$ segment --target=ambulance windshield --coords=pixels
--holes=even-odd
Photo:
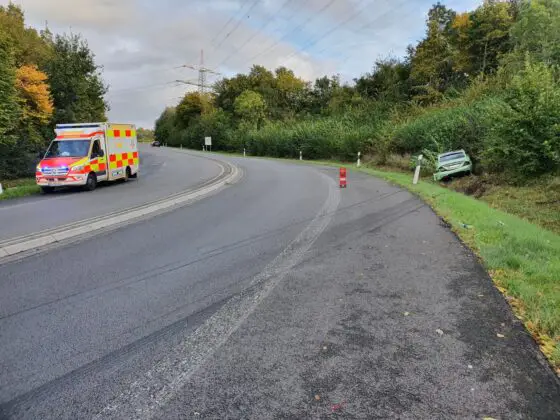
[[[90,140],[69,140],[59,141],[57,140],[53,141],[46,154],[44,158],[72,157],[84,157],[88,155],[89,150]]]

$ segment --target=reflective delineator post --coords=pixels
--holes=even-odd
[[[413,179],[413,184],[415,185],[418,183],[420,175],[423,157],[422,153],[418,158],[416,167]]]
[[[246,150],[244,147],[243,152],[243,156],[246,157]]]
[[[302,151],[300,150],[299,156],[299,160],[302,161],[303,160]]]
[[[358,152],[357,163],[357,167],[360,167],[361,165],[361,152]]]
[[[340,183],[340,188],[346,188],[347,186],[347,172],[346,168],[342,167],[341,166],[339,175]]]

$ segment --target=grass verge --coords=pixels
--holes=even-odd
[[[2,182],[2,186],[4,190],[3,194],[0,194],[0,200],[3,200],[17,198],[40,193],[40,187],[37,186],[35,178],[22,178],[24,179],[11,180]]]

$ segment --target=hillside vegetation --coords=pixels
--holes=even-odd
[[[432,159],[438,152],[464,148],[474,160],[477,172],[489,173],[500,179],[520,184],[543,175],[556,176],[560,170],[560,6],[560,0],[487,1],[469,13],[458,13],[440,4],[434,5],[429,11],[425,36],[417,45],[409,47],[404,58],[389,58],[378,60],[370,73],[357,77],[352,84],[342,84],[337,76],[325,76],[308,83],[283,66],[272,71],[255,64],[249,73],[219,80],[209,94],[188,93],[177,106],[164,110],[156,124],[156,138],[171,144],[200,149],[204,136],[213,136],[214,149],[239,152],[245,149],[253,155],[280,157],[296,157],[301,149],[307,159],[354,159],[358,151],[371,156],[378,165],[390,164],[394,155],[408,156],[422,153]]]

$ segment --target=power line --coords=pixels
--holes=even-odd
[[[273,13],[265,23],[251,36],[239,47],[233,51],[216,66],[219,68],[224,64],[235,54],[241,50],[251,41],[265,28],[272,22],[273,18],[283,10],[289,3],[294,0],[286,0],[277,11]]]
[[[211,44],[213,44],[215,40],[219,37],[225,28],[235,19],[236,15],[237,14],[235,14],[230,17],[230,18],[226,23],[226,24],[222,26],[222,27],[211,40]],[[240,12],[241,11],[243,10],[245,6],[250,0],[245,0],[240,8]]]
[[[319,10],[313,15],[309,17],[302,23],[288,32],[287,33],[264,50],[250,58],[249,61],[253,61],[256,58],[270,51],[275,48],[278,44],[303,27],[308,23],[315,18],[319,16],[331,6],[336,0],[331,0],[326,4]]]
[[[406,4],[408,2],[405,0],[400,2],[397,6],[387,11],[381,15],[377,17],[371,21],[366,23],[360,27],[357,32],[363,31],[362,30],[372,26],[375,22],[386,17],[390,14],[396,11]],[[368,42],[362,42],[344,46],[347,47],[345,48],[351,47],[370,44],[376,41],[370,41]],[[320,54],[328,50],[331,46],[327,46],[317,53]],[[345,45],[340,43],[339,42],[338,46],[343,46]],[[391,4],[388,1],[387,4]]]
[[[225,37],[222,40],[215,48],[215,50],[219,49],[225,40],[228,39],[231,34],[235,32],[242,22],[244,20],[240,19],[239,19],[236,24],[231,31],[227,33]],[[245,13],[249,14],[256,6],[258,4],[259,0],[254,0],[249,9]],[[248,19],[251,15],[247,15]]]
[[[318,38],[308,43],[301,49],[290,54],[286,59],[287,60],[301,52],[305,51],[310,47],[316,44],[331,34],[345,25],[352,20],[362,12],[365,7],[359,9],[342,22],[336,25],[324,33]],[[367,0],[361,0],[359,5],[361,5]]]

